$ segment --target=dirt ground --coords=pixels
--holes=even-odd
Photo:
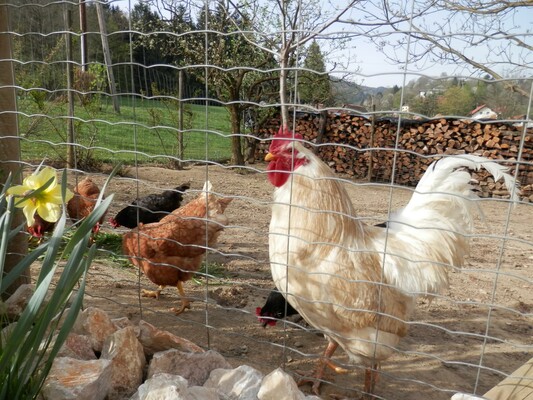
[[[263,304],[268,293],[273,287],[268,259],[268,226],[270,218],[270,203],[273,189],[263,172],[266,165],[260,164],[243,171],[215,166],[196,166],[180,171],[154,167],[130,168],[128,177],[115,177],[106,193],[116,193],[109,215],[113,215],[137,196],[157,192],[190,181],[193,189],[201,189],[206,178],[212,182],[213,190],[236,197],[226,211],[231,223],[220,237],[218,247],[207,255],[208,265],[222,267],[223,275],[196,283],[191,280],[184,285],[186,293],[195,299],[191,309],[177,317],[168,310],[180,301],[176,290],[167,287],[159,300],[140,297],[140,288],[154,288],[153,284],[133,268],[126,268],[110,254],[107,262],[98,261],[91,268],[85,305],[101,307],[114,317],[126,316],[135,321],[142,319],[194,342],[202,347],[217,350],[235,367],[247,363],[265,374],[282,365],[289,373],[312,370],[317,356],[324,350],[325,339],[308,328],[303,330],[292,324],[264,328],[256,321],[255,308]],[[376,399],[448,399],[458,391],[483,394],[530,358],[533,344],[533,204],[522,204],[511,210],[507,204],[494,200],[486,200],[479,203],[486,220],[476,222],[476,236],[472,241],[472,252],[463,271],[451,273],[451,286],[447,294],[431,303],[420,301],[407,337],[401,343],[397,353],[382,364],[382,373],[376,389]],[[411,191],[405,188],[392,191],[385,185],[348,181],[346,186],[360,216],[374,223],[385,220],[390,203],[394,210],[407,203]],[[338,375],[328,371],[321,395],[326,400],[333,394],[358,399],[363,385],[363,371],[356,367],[350,374]],[[334,358],[341,364],[348,360],[340,349]],[[310,394],[310,385],[304,385],[301,390]],[[95,175],[100,184],[106,177]],[[114,230],[106,223],[104,231]],[[507,233],[507,240],[497,239]]]

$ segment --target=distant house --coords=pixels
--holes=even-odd
[[[511,120],[522,120],[522,121],[514,123],[513,122],[513,126],[520,127],[526,126],[526,128],[533,128],[533,120],[528,120],[526,113],[521,115],[518,115],[510,117]]]
[[[497,113],[490,108],[484,104],[479,106],[470,112],[470,116],[471,115],[473,119],[497,119],[498,117]]]
[[[445,89],[440,87],[436,87],[438,88],[433,88],[426,91],[419,91],[419,97],[424,99],[430,96],[437,96],[443,94],[445,91]]]

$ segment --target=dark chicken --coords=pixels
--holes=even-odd
[[[284,296],[278,291],[275,289],[270,292],[265,304],[261,307],[256,307],[256,314],[263,327],[276,325],[278,319],[279,320],[299,313],[286,301]]]
[[[179,208],[183,199],[183,193],[190,188],[190,184],[183,184],[172,190],[167,190],[159,194],[151,194],[135,200],[129,205],[118,212],[115,217],[110,218],[110,224],[115,228],[122,226],[132,229],[136,227],[138,223],[146,224],[160,221],[160,220],[173,211]]]

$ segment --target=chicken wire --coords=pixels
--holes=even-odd
[[[107,18],[108,39],[124,41],[124,54],[111,54],[116,93],[111,95],[107,81],[95,87],[84,86],[82,73],[67,86],[66,65],[82,68],[79,51],[83,37],[88,39],[88,65],[107,79],[99,30],[82,33],[77,22],[78,2],[6,2],[1,11],[9,13],[9,24],[5,32],[13,41],[14,84],[19,104],[17,112],[22,159],[12,155],[3,162],[19,162],[30,171],[43,161],[62,168],[67,161],[68,128],[73,132],[75,148],[69,169],[71,185],[89,174],[101,187],[112,167],[126,155],[134,155],[134,161],[113,178],[109,191],[116,196],[107,216],[113,215],[136,198],[149,193],[157,193],[190,181],[192,189],[185,194],[187,202],[196,196],[207,179],[213,183],[213,191],[234,199],[227,212],[230,222],[221,236],[218,245],[206,254],[206,269],[185,285],[185,291],[194,300],[192,309],[176,317],[167,310],[180,300],[171,287],[157,300],[141,298],[141,289],[154,287],[140,272],[128,266],[119,250],[112,251],[102,245],[99,258],[90,269],[85,305],[100,307],[114,317],[126,316],[133,321],[143,320],[223,354],[233,366],[248,364],[267,374],[280,365],[291,373],[311,369],[326,343],[318,331],[294,318],[265,329],[258,323],[254,310],[262,305],[273,286],[268,258],[268,226],[272,192],[259,151],[255,162],[239,166],[226,159],[233,135],[216,126],[213,105],[226,106],[235,102],[254,105],[256,110],[270,110],[286,104],[270,97],[266,102],[247,98],[243,92],[238,98],[221,101],[216,81],[186,85],[178,97],[180,70],[187,75],[199,69],[208,74],[208,67],[232,69],[211,62],[217,50],[206,35],[217,22],[205,17],[204,30],[197,31],[207,47],[203,63],[177,65],[161,63],[149,64],[151,55],[145,47],[139,64],[133,39],[140,33],[132,25],[133,3],[117,2],[125,14],[116,11]],[[419,300],[407,336],[403,339],[394,355],[383,363],[375,397],[382,399],[447,399],[457,392],[484,394],[530,358],[532,342],[531,293],[533,248],[530,199],[525,195],[515,207],[503,197],[478,201],[486,219],[477,221],[471,254],[461,272],[452,270],[450,290],[433,301]],[[414,188],[397,184],[396,164],[405,151],[399,147],[402,120],[420,117],[404,108],[408,79],[422,77],[439,83],[444,77],[422,73],[402,73],[385,63],[380,74],[363,74],[355,67],[332,69],[331,76],[363,82],[376,76],[400,75],[398,102],[378,111],[395,117],[394,146],[357,147],[341,143],[360,157],[371,151],[393,150],[392,171],[388,180],[372,181],[343,174],[335,175],[346,187],[360,217],[370,224],[386,221],[390,213],[406,204]],[[523,124],[517,131],[521,138],[514,158],[505,160],[524,188],[531,184],[532,165],[527,146],[533,135],[527,127],[531,122],[531,52],[518,59],[519,69],[494,81],[515,85],[525,92],[526,113],[516,120],[502,119],[507,124]],[[354,397],[361,393],[363,369],[357,365],[349,375],[326,374],[323,397],[333,393]],[[413,71],[411,54],[419,38],[435,33],[418,30],[410,23],[403,53],[397,55],[406,71]],[[302,110],[295,94],[306,70],[299,56],[291,68],[289,107]],[[201,124],[192,128],[175,117],[181,103],[196,108]],[[250,128],[257,116],[244,113],[239,131],[232,134],[245,140],[257,138]],[[378,40],[384,33],[364,30],[362,21],[347,30],[350,36]],[[89,111],[73,116],[63,107],[72,93],[77,108],[87,100]],[[310,111],[318,116],[322,110],[341,113],[350,111],[345,106],[313,106]],[[112,147],[98,136],[103,130],[121,132]],[[430,9],[421,12],[413,1],[405,14],[414,19],[419,13],[433,19]],[[185,4],[197,13],[204,7],[215,8],[212,2],[189,3]],[[326,44],[334,39],[335,27],[316,36]],[[149,108],[149,126],[139,116],[149,102],[160,103]],[[128,28],[113,30],[112,22],[124,17]],[[525,44],[530,36],[523,30],[511,37]],[[341,349],[333,357],[341,365],[349,364]],[[111,235],[124,233],[105,224],[102,231]],[[183,134],[184,153],[177,157],[179,134]],[[337,148],[340,143],[322,142],[320,149]],[[457,74],[462,79],[476,79],[465,69]],[[123,113],[112,112],[115,100],[119,98]],[[479,32],[473,36],[481,43],[491,35]],[[168,31],[172,44],[184,37]],[[269,145],[268,137],[261,136],[258,147]],[[361,12],[358,3],[350,3],[354,13]],[[293,126],[297,124],[298,113],[290,113]],[[303,55],[303,46],[296,46],[294,54]],[[459,120],[470,115],[450,115]],[[13,136],[2,132],[2,141]],[[24,156],[39,153],[39,159]],[[334,5],[323,3],[324,11]],[[508,59],[509,70],[516,62]],[[148,29],[142,36],[152,38]],[[34,108],[24,108],[29,100]],[[140,142],[148,142],[140,151]]]

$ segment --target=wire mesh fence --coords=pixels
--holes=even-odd
[[[13,65],[12,83],[2,72],[1,89],[16,95],[16,109],[5,95],[0,117],[17,119],[1,133],[3,163],[22,166],[27,175],[41,163],[68,170],[71,188],[87,176],[101,187],[114,167],[121,166],[107,189],[115,198],[97,236],[98,255],[89,272],[84,305],[102,308],[112,316],[146,321],[222,354],[232,366],[249,365],[266,374],[280,366],[295,376],[312,369],[326,347],[325,335],[351,336],[359,328],[339,322],[336,331],[325,330],[295,315],[265,328],[255,314],[274,287],[269,250],[274,187],[264,158],[279,127],[286,122],[327,165],[334,175],[321,179],[341,185],[354,214],[347,219],[371,225],[386,223],[384,228],[369,228],[362,241],[372,237],[373,229],[393,230],[394,212],[405,207],[415,193],[414,188],[432,161],[454,155],[473,154],[489,158],[508,167],[521,186],[517,201],[511,201],[512,190],[481,171],[474,176],[476,218],[465,263],[448,265],[449,287],[434,297],[417,297],[402,340],[392,345],[392,355],[381,363],[375,399],[448,399],[457,391],[482,395],[531,358],[532,319],[533,201],[532,55],[524,5],[511,3],[501,6],[456,2],[427,5],[413,1],[404,6],[391,3],[267,2],[79,2],[41,0],[2,4],[5,21],[0,33],[9,52],[0,63]],[[158,287],[123,255],[122,240],[131,229],[112,226],[108,220],[137,198],[187,185],[181,204],[189,204],[201,194],[206,180],[212,183],[212,192],[231,201],[224,212],[227,219],[215,245],[208,236],[186,235],[188,245],[209,250],[182,287],[192,307],[177,315],[169,310],[185,297],[168,284],[157,299],[142,296],[142,290]],[[352,369],[349,374],[326,373],[320,394],[325,398],[331,394],[353,398],[362,395],[365,363],[353,362],[341,348],[333,356],[335,363]],[[325,277],[322,284],[314,280],[293,282],[287,296],[294,298],[307,290],[318,311],[322,296],[337,298],[338,293],[356,309],[362,298],[356,289]],[[420,233],[404,243],[400,257],[414,264],[421,241],[439,252],[446,243],[429,239],[441,222],[428,220]],[[356,253],[358,243],[328,237],[307,243],[311,249],[324,244]],[[349,237],[353,232],[333,217],[332,237]],[[177,265],[172,256],[156,246],[157,263]],[[402,299],[381,297],[387,282],[374,300],[386,309]],[[318,258],[296,266],[312,272]],[[454,209],[445,212],[443,218],[457,218]],[[368,268],[348,263],[344,269]],[[318,209],[315,213],[329,214],[332,209]],[[312,225],[310,229],[319,232],[326,227]],[[309,384],[301,389],[311,394]]]

